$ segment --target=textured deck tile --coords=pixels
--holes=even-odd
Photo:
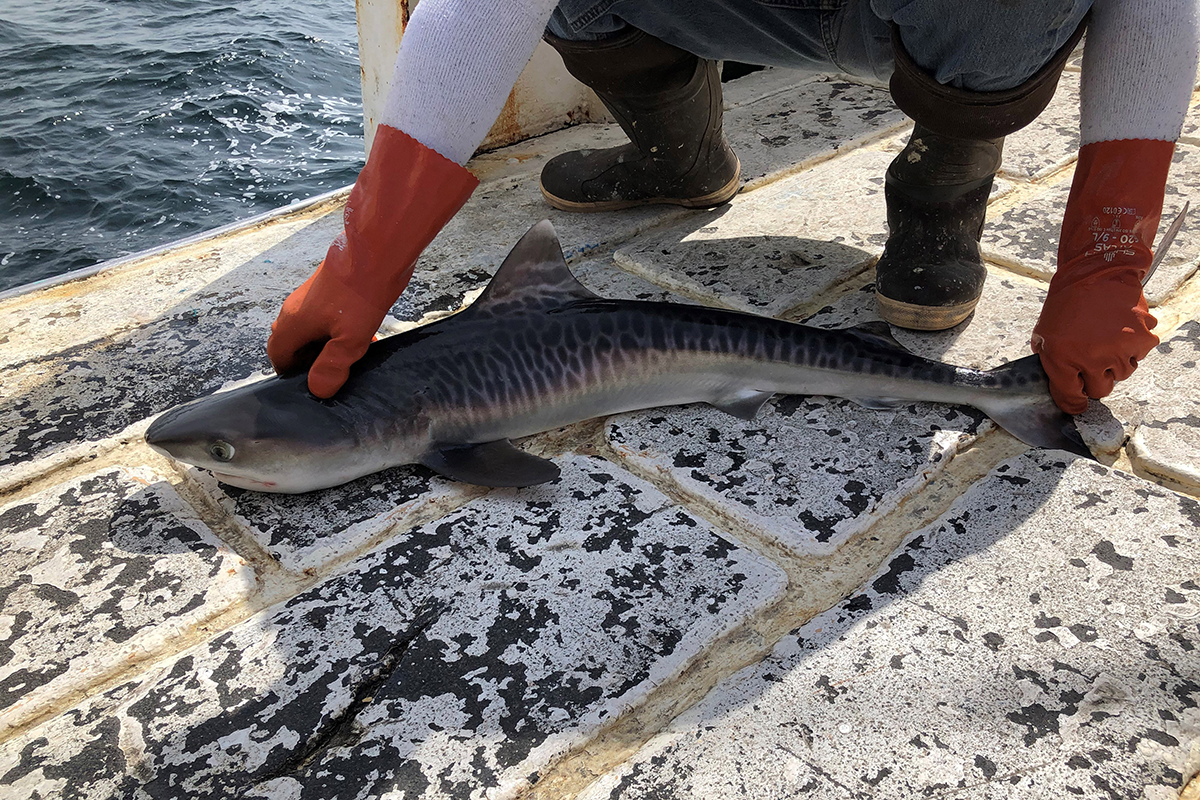
[[[569,267],[573,274],[589,289],[600,296],[606,298],[690,304],[696,301],[674,294],[638,276],[625,271],[616,266],[610,258],[604,257],[573,264]]]
[[[718,535],[644,483],[601,460],[576,457],[563,460],[563,479],[550,486],[493,493],[434,523],[409,531],[283,606],[258,615],[174,660],[157,678],[119,698],[101,698],[0,747],[0,783],[14,799],[39,792],[93,798],[124,796],[231,796],[257,784],[246,796],[338,798],[510,796],[554,758],[675,673],[718,635],[779,594],[785,580],[777,568]]]
[[[0,594],[0,726],[7,725],[59,693],[86,687],[91,679],[192,628],[247,597],[256,584],[253,571],[223,546],[165,482],[147,471],[112,469],[77,479],[0,508],[0,568],[4,573]]]
[[[724,110],[727,115],[731,109],[760,101],[783,93],[795,91],[800,85],[819,79],[811,73],[797,70],[775,67],[768,67],[722,84]]]
[[[894,105],[887,90],[833,77],[825,77],[797,85],[762,99],[725,111],[725,126],[730,143],[742,162],[742,180],[751,183],[815,158],[826,157],[852,149],[863,141],[908,124],[907,118]]]
[[[547,206],[537,187],[537,173],[523,172],[512,178],[481,186],[473,200],[420,259],[412,282],[392,310],[393,319],[409,324],[427,315],[456,310],[468,297],[484,288],[507,254],[529,227],[542,219],[551,219],[572,269],[583,282],[602,296],[647,299],[664,291],[640,279],[605,269],[608,248],[662,222],[700,213],[668,205],[594,214],[561,212]],[[474,242],[474,248],[463,248],[463,241]]]
[[[27,362],[32,355],[68,351],[100,338],[118,336],[158,319],[187,315],[201,318],[228,300],[256,302],[267,294],[276,305],[284,293],[310,274],[341,225],[339,201],[331,200],[262,225],[175,249],[166,255],[150,256],[84,280],[0,302],[0,365],[13,366]],[[252,288],[254,296],[245,295]]]
[[[1200,371],[1196,368],[1200,359],[1200,321],[1192,320],[1187,322],[1144,360],[1131,378],[1118,384],[1113,394],[1098,403],[1093,401],[1081,427],[1092,438],[1106,441],[1110,449],[1116,449],[1126,436],[1130,437],[1128,452],[1133,463],[1147,472],[1200,491]]]
[[[616,251],[615,258],[622,267],[669,288],[727,307],[773,316],[811,299],[860,270],[873,255],[881,251],[886,235],[883,196],[883,174],[891,158],[888,153],[867,151],[850,154],[736,198],[730,206],[707,212],[659,233],[651,233]]]
[[[79,444],[104,439],[174,405],[214,391],[226,383],[270,369],[264,346],[282,298],[309,274],[340,225],[340,215],[330,213],[265,250],[249,234],[216,244],[200,266],[188,259],[167,259],[144,269],[115,270],[111,275],[35,295],[5,307],[10,314],[25,313],[31,326],[21,331],[23,346],[5,352],[5,390],[0,401],[0,467],[49,455]],[[62,316],[71,321],[67,331],[39,333],[48,319]],[[43,335],[34,350],[25,335]],[[83,309],[77,317],[70,309]]]
[[[1128,453],[1134,465],[1151,475],[1177,483],[1195,493],[1200,493],[1200,417],[1195,413],[1197,404],[1193,400],[1187,416],[1160,422],[1145,423],[1138,428],[1129,441]]]
[[[849,401],[818,397],[780,396],[769,402],[753,422],[742,421],[703,404],[611,417],[606,430],[609,445],[632,466],[669,477],[679,487],[743,526],[773,539],[798,554],[829,552],[928,482],[942,468],[964,439],[976,433],[984,417],[973,409],[917,404],[882,412],[860,408]]]
[[[1199,506],[1196,501],[1084,460],[1060,461],[1053,453],[1030,453],[1004,464],[960,498],[939,522],[915,534],[862,590],[783,639],[769,659],[730,678],[626,764],[585,791],[583,799],[840,798],[947,796],[1013,798],[1073,797],[1168,798],[1179,788],[1185,761],[1200,732],[1200,665]]]
[[[982,298],[974,314],[958,326],[939,332],[921,332],[892,327],[893,336],[909,350],[924,357],[978,369],[987,369],[1030,355],[1029,336],[1038,317],[1045,294],[1044,285],[992,268],[985,283]],[[874,283],[849,294],[804,320],[805,324],[826,328],[839,328],[878,320]]]
[[[1200,97],[1194,95],[1192,102],[1189,107],[1188,114],[1183,126],[1180,139],[1194,145],[1200,145]],[[1197,88],[1200,88],[1200,76],[1198,76]]]
[[[289,571],[300,572],[320,569],[324,564],[353,554],[390,529],[411,527],[413,519],[453,508],[471,499],[473,487],[439,478],[426,468],[405,466],[369,475],[338,487],[298,495],[263,493],[241,489],[220,483],[205,471],[190,469],[188,474]]]
[[[1067,72],[1061,76],[1055,96],[1045,110],[1027,127],[1005,138],[1001,174],[1011,179],[1021,181],[1037,180],[1067,165],[1076,157],[1079,145],[1079,77],[1077,73]]]
[[[1068,173],[1043,190],[1030,195],[1021,195],[1017,205],[1013,206],[1006,200],[1000,201],[1001,209],[992,209],[985,225],[982,242],[985,254],[1004,263],[1012,263],[1049,279],[1056,268],[1056,254],[1063,215],[1072,177]],[[1147,286],[1146,296],[1152,306],[1164,303],[1200,266],[1200,227],[1191,220],[1185,223],[1168,254]],[[1177,148],[1167,186],[1160,234],[1182,208],[1186,200],[1200,195],[1200,147],[1180,143]],[[1188,215],[1195,219],[1195,209]]]
[[[42,457],[79,443],[100,440],[119,433],[132,424],[180,403],[217,390],[226,382],[269,369],[264,346],[270,323],[275,317],[277,300],[267,301],[252,288],[229,288],[206,300],[202,311],[183,306],[140,328],[111,337],[101,337],[56,353],[48,353],[10,370],[6,376],[6,390],[0,402],[0,467]]]
[[[391,312],[397,319],[408,322],[418,320],[430,313],[444,312],[457,308],[469,292],[484,287],[509,251],[532,225],[543,219],[549,219],[554,224],[568,261],[575,261],[605,250],[663,222],[697,213],[673,206],[651,206],[614,212],[583,214],[559,211],[547,205],[538,188],[538,172],[524,172],[510,178],[481,185],[468,203],[418,261],[413,280]],[[543,138],[549,155],[558,154],[551,135]]]

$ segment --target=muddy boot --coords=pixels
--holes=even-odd
[[[570,211],[603,211],[657,203],[703,208],[717,206],[729,200],[739,189],[740,164],[722,133],[722,94],[716,63],[702,59],[639,30],[633,29],[614,38],[595,42],[568,41],[546,33],[545,39],[560,53],[569,73],[594,90],[631,140],[631,144],[607,149],[569,152],[551,159],[542,170],[541,191],[552,207]]]
[[[909,142],[887,169],[885,184],[889,238],[876,267],[876,293],[880,317],[897,326],[921,330],[941,330],[955,326],[973,313],[987,277],[978,248],[995,171],[1000,167],[1003,137],[1031,123],[1052,99],[1061,71],[1085,28],[1086,18],[1074,35],[1040,71],[1016,88],[993,92],[973,92],[939,84],[910,59],[894,28],[892,40],[896,63],[890,86],[896,104],[917,122]]]
[[[876,269],[876,292],[880,315],[886,320],[902,327],[921,330],[942,330],[958,324],[974,311],[987,276],[978,248],[994,174],[1000,165],[1003,139],[958,139],[933,133],[918,123],[903,152],[890,164],[884,181],[889,237]]]

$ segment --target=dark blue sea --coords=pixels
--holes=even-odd
[[[354,0],[0,0],[0,290],[135,252],[292,203],[353,182],[364,160]]]

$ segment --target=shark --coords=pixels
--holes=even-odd
[[[373,342],[335,397],[322,401],[307,390],[307,374],[275,376],[188,402],[163,413],[146,429],[145,440],[153,449],[183,463],[204,469],[226,484],[264,492],[301,493],[331,487],[398,465],[421,464],[450,479],[483,486],[527,486],[553,481],[559,467],[514,445],[512,440],[593,418],[663,406],[706,403],[747,421],[776,393],[845,397],[869,409],[894,408],[920,401],[973,406],[1025,444],[1091,457],[1070,416],[1053,404],[1038,356],[1033,355],[984,371],[929,360],[905,350],[882,321],[834,331],[730,310],[675,303],[604,299],[583,286],[568,269],[552,223],[542,220],[516,244],[478,299],[455,315]]]

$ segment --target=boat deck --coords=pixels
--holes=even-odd
[[[1200,224],[1187,225],[1148,290],[1164,343],[1109,400],[1093,404],[1079,424],[1101,463],[1026,448],[972,409],[923,404],[881,413],[823,397],[776,397],[752,423],[697,405],[589,421],[521,443],[562,466],[557,483],[523,490],[487,490],[451,483],[420,467],[398,468],[308,496],[240,492],[156,456],[140,437],[157,412],[269,369],[263,345],[280,301],[310,273],[341,226],[341,194],[0,300],[0,794],[7,798],[625,798],[1094,797],[1176,799],[1200,769]],[[550,217],[580,280],[603,296],[704,303],[832,327],[874,319],[872,268],[886,237],[882,174],[909,130],[881,86],[767,70],[726,85],[726,129],[744,164],[745,190],[713,212],[662,207],[582,216],[550,210],[538,193],[539,167],[556,152],[620,141],[613,127],[586,124],[475,158],[481,188],[422,258],[412,284],[385,325],[393,331],[451,312],[475,297],[522,232]],[[1050,274],[1077,141],[1078,74],[1072,67],[1043,118],[1008,141],[984,239],[991,272],[980,309],[967,324],[941,334],[896,333],[916,353],[980,368],[1023,356]],[[1164,219],[1200,193],[1200,98],[1176,153]]]

